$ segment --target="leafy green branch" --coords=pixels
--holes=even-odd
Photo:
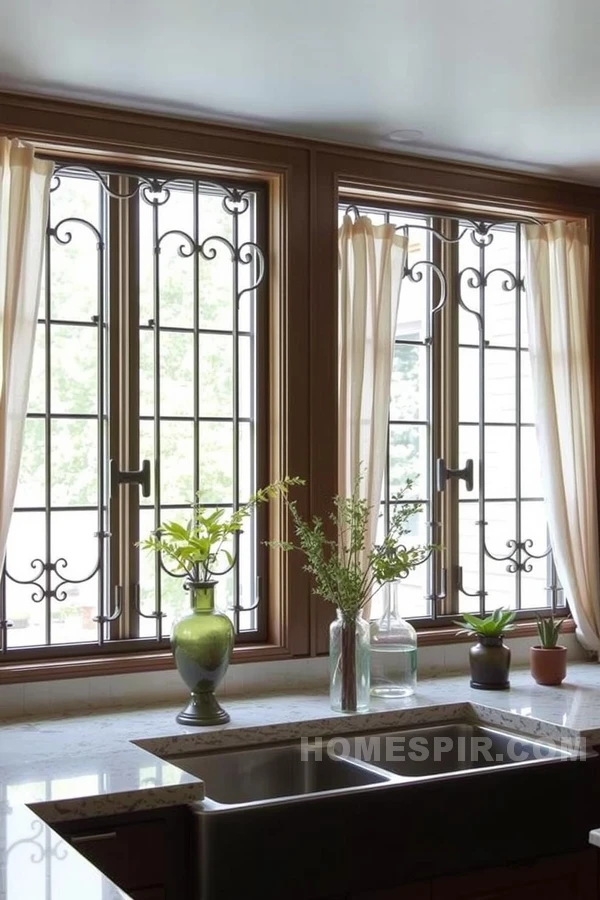
[[[224,575],[234,567],[236,560],[225,544],[236,534],[241,532],[245,521],[255,507],[278,497],[286,498],[290,487],[305,484],[301,478],[287,476],[281,480],[274,482],[259,490],[244,504],[226,516],[226,510],[221,507],[208,511],[200,501],[200,493],[192,508],[192,515],[186,526],[174,521],[164,523],[146,539],[139,542],[138,547],[162,554],[175,563],[176,571],[197,582],[209,582],[212,578]]]
[[[385,583],[405,577],[437,547],[434,543],[407,548],[401,540],[410,532],[409,521],[422,510],[422,504],[402,502],[405,494],[412,488],[413,482],[409,479],[402,490],[392,498],[394,512],[391,517],[388,532],[381,543],[375,545],[365,554],[371,507],[366,499],[360,497],[361,478],[357,478],[351,497],[335,496],[334,511],[328,515],[337,539],[328,538],[323,520],[316,516],[310,521],[303,520],[294,501],[285,500],[292,519],[296,540],[266,542],[268,546],[286,551],[299,550],[305,557],[304,568],[314,579],[314,593],[339,607],[346,618],[354,618]]]

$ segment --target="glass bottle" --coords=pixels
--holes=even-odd
[[[384,611],[380,618],[370,623],[371,695],[383,698],[403,698],[415,693],[417,678],[417,635],[415,629],[399,615],[398,609],[403,585],[402,581],[398,580],[387,585],[382,589],[384,594]]]
[[[338,609],[336,618],[330,625],[330,701],[332,709],[343,712],[363,712],[369,709],[370,666],[369,661],[370,644],[369,637],[369,623],[360,615],[346,616]]]

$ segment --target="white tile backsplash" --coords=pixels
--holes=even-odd
[[[171,702],[185,704],[186,690],[175,669],[151,673],[139,673],[0,686],[0,721],[25,716],[52,715],[103,708],[149,706],[154,703]],[[313,658],[231,665],[219,692],[221,696],[230,697],[281,690],[310,689],[325,689],[328,678],[328,657]],[[418,655],[419,673],[421,677],[451,672],[466,672],[468,668],[468,644],[461,643],[419,648]],[[515,638],[510,641],[513,666],[527,665],[531,638]],[[577,642],[573,634],[567,634],[562,640],[569,650],[569,660],[582,660],[588,657]]]

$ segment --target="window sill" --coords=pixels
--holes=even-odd
[[[0,663],[0,684],[23,683],[100,676],[161,671],[174,669],[174,662],[170,649],[87,657]],[[284,647],[271,644],[257,645],[238,646],[234,651],[233,664],[255,662],[291,660],[293,656]],[[421,629],[418,633],[418,642],[421,647],[472,642],[470,635],[458,635],[459,628],[454,627]],[[531,621],[519,622],[511,633],[511,637],[531,637],[537,634],[536,622]],[[569,618],[564,622],[562,634],[575,633],[575,622]]]
[[[32,660],[0,663],[0,684],[26,683],[44,681],[64,680],[76,678],[162,671],[175,669],[172,653],[168,649],[109,654],[90,657],[77,657],[58,659]],[[235,648],[232,663],[259,662],[292,659],[291,655],[284,647],[266,644],[262,645],[253,644]]]
[[[459,643],[469,643],[473,641],[472,635],[459,634],[460,628],[452,627],[428,628],[418,629],[418,646],[430,646]],[[514,638],[537,636],[537,625],[535,621],[528,620],[515,623],[515,628],[510,631],[508,637]],[[562,627],[561,634],[575,633],[576,627],[573,618],[567,618]]]

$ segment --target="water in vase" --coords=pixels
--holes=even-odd
[[[417,649],[413,646],[390,645],[390,646],[371,644],[371,695],[386,698],[398,698],[412,695],[415,691],[417,678]]]
[[[400,580],[386,586],[383,592],[384,610],[380,618],[371,622],[370,629],[370,689],[373,696],[392,699],[410,696],[415,692],[417,680],[417,634],[412,625],[400,616],[399,611],[404,586]]]

